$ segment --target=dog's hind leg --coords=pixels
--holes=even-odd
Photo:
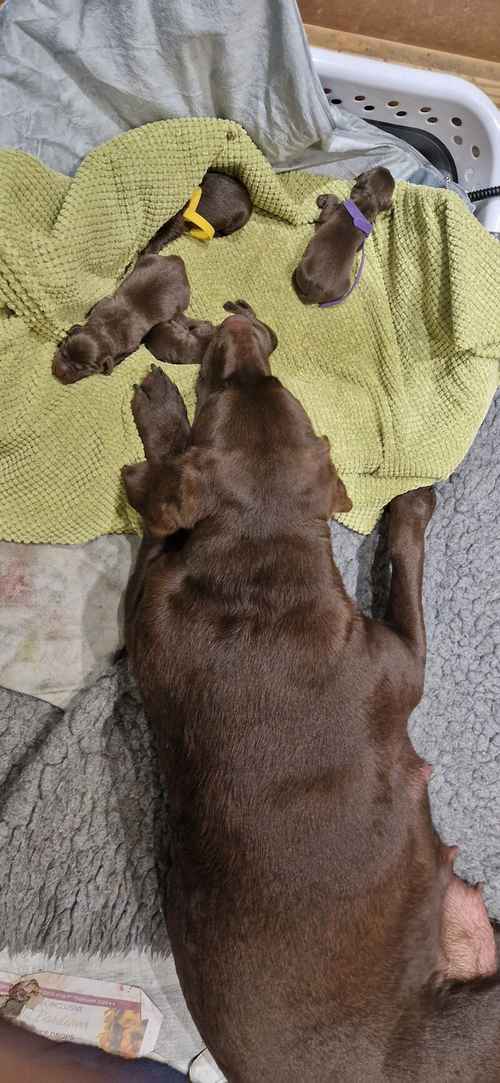
[[[384,1078],[390,1083],[400,1083],[405,1080],[421,1083],[454,1083],[458,1080],[468,1083],[500,1083],[500,979],[498,975],[469,982],[447,984],[439,988],[424,991],[420,1010],[401,1013],[394,1029],[384,1065]]]

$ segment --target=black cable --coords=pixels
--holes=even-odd
[[[494,197],[500,197],[500,185],[474,190],[467,193],[468,197],[471,202],[476,202]]]
[[[187,1080],[190,1081],[192,1080],[191,1070],[194,1066],[197,1060],[207,1051],[207,1047],[203,1047],[201,1050],[192,1057],[189,1063],[188,1068]]]

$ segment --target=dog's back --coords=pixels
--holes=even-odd
[[[370,650],[369,626],[350,606],[332,561],[328,527],[312,533],[300,520],[300,485],[295,485],[294,446],[279,445],[285,434],[266,398],[288,394],[268,387],[259,396],[250,388],[240,451],[226,461],[222,483],[228,498],[218,514],[196,526],[178,557],[169,553],[149,574],[134,625],[134,664],[149,716],[169,741],[162,746],[171,817],[173,855],[167,921],[179,975],[191,1010],[213,1052],[231,1080],[314,1083],[345,1062],[344,1083],[359,1078],[347,1070],[348,1061],[359,1069],[371,1045],[363,1030],[366,1017],[386,1024],[397,996],[404,1002],[430,977],[437,952],[439,889],[433,887],[433,852],[420,845],[418,866],[405,858],[415,833],[415,816],[428,817],[418,759],[406,737],[404,753],[414,790],[403,787],[399,767],[382,771],[383,757],[373,715],[374,689],[385,673],[363,662]],[[425,916],[428,949],[414,957],[412,941],[422,917],[416,878],[434,902]],[[387,697],[392,727],[398,711],[406,721],[407,707]],[[381,1051],[373,1046],[374,1080]]]
[[[141,339],[155,324],[172,319],[178,312],[182,312],[189,306],[190,290],[183,260],[178,256],[163,257],[158,255],[150,254],[140,256],[134,268],[121,284],[113,297],[100,304],[115,305],[122,321],[138,321],[144,329]],[[110,310],[96,307],[92,312],[100,315]]]

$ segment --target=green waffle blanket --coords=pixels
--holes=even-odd
[[[58,175],[20,151],[0,151],[0,537],[25,542],[82,542],[107,532],[135,532],[139,525],[125,498],[120,479],[121,465],[144,457],[130,408],[133,384],[144,376],[152,359],[143,346],[108,377],[95,376],[65,388],[51,375],[51,362],[57,343],[72,323],[81,322],[96,300],[110,293],[152,234],[187,201],[209,166],[235,174],[247,185],[256,209],[248,225],[234,236],[205,243],[186,236],[167,250],[183,256],[192,287],[191,314],[221,322],[226,299],[245,298],[277,332],[280,343],[272,359],[274,373],[300,399],[318,431],[329,436],[334,458],[355,506],[344,521],[359,532],[370,532],[386,503],[397,493],[447,477],[468,450],[497,387],[500,350],[500,247],[472,217],[454,194],[398,183],[393,210],[379,219],[366,245],[366,265],[360,285],[342,305],[328,309],[302,306],[289,281],[312,231],[318,193],[325,191],[346,195],[346,183],[306,174],[276,175],[242,129],[231,121],[194,119],[157,122],[119,137],[91,152],[72,179]],[[164,365],[192,411],[197,367]]]

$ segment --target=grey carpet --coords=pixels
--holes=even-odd
[[[135,947],[164,952],[167,948],[162,908],[166,866],[165,798],[160,784],[154,748],[137,696],[122,661],[63,712],[16,693],[0,691],[0,836],[3,874],[0,895],[0,946],[13,951],[41,950],[61,956],[69,952],[120,952]],[[490,915],[500,918],[500,721],[499,717],[500,577],[500,508],[499,493],[500,395],[493,406],[467,459],[450,481],[440,486],[438,507],[428,535],[425,589],[429,650],[425,698],[411,720],[411,733],[418,751],[436,766],[430,785],[433,815],[444,840],[461,845],[459,869],[471,881],[485,880]],[[379,614],[388,581],[382,530],[365,539],[334,525],[332,546],[348,587],[364,608]]]
[[[32,698],[0,689],[0,838],[3,872],[0,894],[0,946],[15,952],[38,950],[63,956],[72,951],[114,953],[136,947],[164,953],[167,945],[162,909],[166,858],[165,801],[149,730],[123,661],[75,700],[75,705],[64,712]]]

